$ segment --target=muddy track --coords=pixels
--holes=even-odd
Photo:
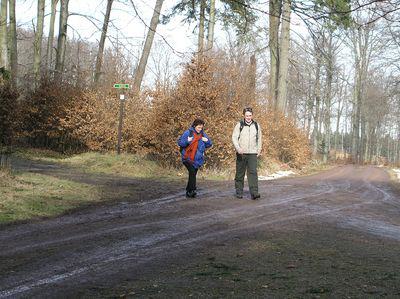
[[[5,227],[0,230],[0,298],[15,297],[59,297],[65,295],[72,297],[88,285],[100,284],[105,281],[113,281],[117,284],[124,279],[123,273],[140,273],[144,268],[157,271],[158,267],[171,258],[198,250],[211,242],[224,242],[254,232],[271,229],[282,230],[293,227],[300,221],[311,220],[319,223],[332,225],[338,229],[350,229],[360,233],[400,242],[400,196],[390,189],[389,178],[386,172],[380,168],[368,167],[342,166],[320,174],[305,177],[281,179],[276,181],[260,182],[261,201],[235,200],[231,182],[200,189],[198,199],[188,201],[182,192],[157,196],[142,202],[130,201],[89,209],[54,219]],[[46,168],[36,167],[42,172],[50,171]]]

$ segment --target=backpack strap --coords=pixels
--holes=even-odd
[[[259,131],[258,124],[256,121],[253,121],[256,129],[256,142],[258,145],[258,134],[259,136],[258,131]]]
[[[240,129],[239,136],[240,138],[240,134],[243,129],[244,125],[244,121],[242,119],[240,122]]]

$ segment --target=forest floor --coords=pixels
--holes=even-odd
[[[242,200],[234,197],[233,182],[199,180],[197,199],[186,199],[182,190],[184,181],[124,178],[110,174],[84,174],[66,166],[56,166],[50,163],[22,160],[14,166],[20,170],[101,187],[112,200],[79,209],[58,217],[0,226],[0,298],[14,297],[45,298],[97,298],[101,297],[164,298],[200,297],[215,298],[335,298],[400,297],[400,193],[398,183],[394,183],[385,169],[369,166],[344,165],[312,175],[260,182],[261,199],[253,202],[247,192]]]

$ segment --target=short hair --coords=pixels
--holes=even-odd
[[[197,118],[193,121],[192,126],[194,128],[199,125],[203,125],[204,126],[205,124],[204,120],[200,119],[201,118]]]
[[[247,112],[251,112],[253,115],[253,111],[251,107],[247,107],[243,109],[243,115]]]

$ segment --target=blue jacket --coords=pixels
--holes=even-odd
[[[200,139],[199,141],[197,150],[195,154],[194,162],[192,165],[196,168],[200,168],[204,163],[204,155],[205,149],[210,147],[212,146],[212,142],[211,140],[203,130],[201,134],[208,139],[207,143]],[[184,149],[181,152],[182,163],[183,162],[189,161],[184,159],[184,157],[186,149],[185,148],[192,142],[188,142],[188,139],[189,135],[192,136],[197,135],[197,133],[193,127],[190,127],[189,129],[185,131],[179,139],[178,141],[178,145]]]

